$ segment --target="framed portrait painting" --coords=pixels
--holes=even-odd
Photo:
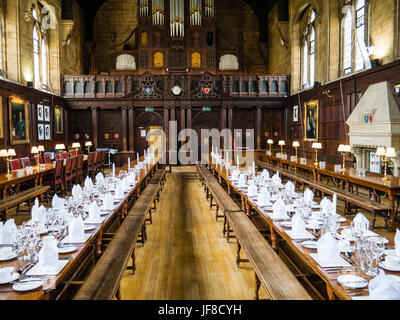
[[[10,140],[11,144],[25,144],[29,143],[29,121],[28,102],[20,99],[11,99],[9,103],[9,116]]]
[[[293,122],[298,122],[299,118],[299,106],[297,105],[293,107]]]
[[[46,124],[45,127],[45,140],[51,140],[51,131],[50,133],[51,128],[49,124]]]
[[[63,111],[61,107],[57,106],[55,106],[54,111],[54,126],[55,134],[62,134],[63,132]]]
[[[318,139],[319,127],[319,102],[318,100],[314,100],[308,102],[304,104],[305,108],[304,113],[304,140],[307,141],[317,141]]]
[[[44,119],[44,112],[43,105],[39,104],[37,106],[37,117],[38,121],[43,121]]]
[[[50,122],[50,107],[48,106],[44,106],[44,121],[49,122]]]
[[[38,127],[38,139],[39,141],[43,141],[44,139],[44,124],[39,124]]]

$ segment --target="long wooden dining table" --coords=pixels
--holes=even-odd
[[[360,271],[359,267],[353,262],[349,261],[352,267],[357,271],[347,272],[345,267],[343,270],[338,269],[337,272],[331,272],[331,268],[323,268],[312,258],[311,254],[316,253],[316,249],[309,249],[301,245],[301,241],[294,240],[285,232],[291,228],[282,226],[280,221],[275,221],[268,216],[255,202],[255,201],[249,198],[243,189],[239,189],[236,185],[231,182],[224,167],[217,165],[210,160],[208,166],[212,173],[217,176],[220,183],[225,182],[228,188],[228,193],[234,192],[241,196],[242,202],[242,208],[249,216],[252,210],[256,211],[264,220],[269,225],[270,231],[270,238],[272,247],[278,252],[281,250],[280,243],[282,239],[307,266],[311,267],[312,271],[325,283],[327,296],[331,300],[351,300],[352,298],[351,292],[344,289],[337,280],[340,275],[347,274],[353,274],[361,276],[369,281],[371,277]],[[385,270],[386,274],[400,275],[400,272],[393,272]],[[348,222],[342,223],[342,227],[348,226],[351,221],[346,221]],[[392,246],[392,243],[387,244]]]
[[[335,171],[333,163],[326,163],[326,167],[322,170],[319,166],[315,166],[313,160],[307,158],[306,163],[300,163],[300,161],[293,161],[278,157],[273,153],[270,155],[263,152],[257,152],[256,155],[257,159],[282,168],[286,168],[300,174],[307,172],[318,182],[322,182],[322,179],[327,177],[331,178],[336,187],[340,185],[348,191],[354,191],[357,187],[362,187],[371,191],[371,195],[376,199],[376,190],[387,194],[388,202],[390,209],[388,224],[388,230],[393,232],[400,224],[398,220],[398,213],[400,201],[400,178],[390,175],[387,176],[387,180],[384,180],[384,175],[367,171],[364,176],[360,176],[355,168],[346,168],[345,172],[339,171]]]
[[[94,224],[94,230],[84,232],[90,235],[85,243],[77,244],[72,244],[78,248],[73,253],[63,254],[59,254],[59,260],[68,260],[68,262],[58,275],[53,277],[42,277],[44,280],[44,285],[39,289],[27,292],[17,292],[13,290],[11,284],[0,285],[0,300],[39,300],[62,299],[67,293],[69,288],[83,285],[82,280],[78,280],[86,270],[88,264],[93,263],[98,259],[102,252],[102,245],[103,235],[113,227],[121,222],[127,214],[128,204],[133,198],[139,197],[142,185],[147,183],[157,169],[160,157],[156,157],[155,161],[143,167],[137,179],[137,182],[133,188],[126,193],[123,199],[118,201],[114,210],[109,212],[104,221],[100,224]],[[14,267],[15,270],[22,270],[28,263],[28,261],[20,261],[16,259],[6,262],[0,262],[0,268],[7,267]],[[131,162],[131,168],[136,164],[136,160]],[[127,165],[119,170],[127,169]],[[5,246],[0,245],[0,249]]]

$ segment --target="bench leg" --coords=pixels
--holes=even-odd
[[[236,260],[236,264],[237,268],[239,268],[241,260],[240,258],[240,254],[241,246],[238,240],[237,242],[237,251]]]
[[[136,273],[136,269],[135,256],[135,247],[132,254],[132,273],[134,274]]]
[[[260,281],[255,271],[254,275],[255,273],[255,279],[254,296],[254,300],[259,300],[259,295]]]
[[[117,300],[121,300],[121,293],[120,286],[119,286],[116,293],[116,298]]]
[[[225,237],[226,231],[227,220],[225,214],[224,217],[223,230],[222,234],[223,232],[223,237]]]

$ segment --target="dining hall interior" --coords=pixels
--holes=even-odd
[[[400,300],[400,18],[400,0],[10,0],[0,1],[0,300],[127,300],[131,301],[228,300]]]

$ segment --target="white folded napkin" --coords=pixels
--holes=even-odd
[[[244,174],[240,174],[239,179],[239,187],[242,188],[246,187],[246,175]]]
[[[82,197],[82,187],[79,185],[74,185],[71,192],[72,196],[74,200],[79,201]]]
[[[330,263],[337,263],[340,259],[340,249],[337,240],[333,238],[333,236],[328,232],[327,232],[318,240],[317,245],[317,250],[318,258],[321,262]]]
[[[272,207],[273,212],[272,217],[274,219],[284,219],[288,217],[287,213],[287,209],[286,206],[281,198],[282,197],[279,197]]]
[[[43,238],[43,245],[38,255],[38,262],[41,268],[52,268],[56,269],[58,266],[59,259],[59,255],[57,247],[57,240],[51,236],[48,236]]]
[[[257,202],[259,206],[265,206],[270,205],[270,194],[267,188],[263,187],[265,188],[261,188],[260,193],[258,195]]]
[[[313,200],[314,195],[311,189],[307,188],[304,193],[304,199],[307,203],[311,204]]]
[[[292,228],[293,236],[301,236],[305,234],[305,223],[298,212],[292,218]]]
[[[274,185],[280,185],[281,183],[281,178],[279,176],[279,172],[278,172],[272,177],[272,181]]]
[[[102,184],[104,181],[104,177],[102,173],[100,172],[98,173],[97,174],[95,178],[97,184],[98,183]]]
[[[125,190],[129,190],[131,189],[131,185],[129,180],[128,177],[125,177],[122,182],[123,184],[123,186]]]
[[[14,219],[8,219],[4,224],[0,221],[0,244],[11,244],[15,241],[14,240],[17,230],[17,228],[15,224]]]
[[[358,213],[353,220],[355,229],[361,231],[365,231],[369,230],[369,221],[362,213]]]
[[[285,191],[289,193],[289,194],[293,194],[295,190],[295,185],[290,181],[288,181],[285,185]]]
[[[33,206],[31,212],[31,220],[36,223],[44,225],[46,221],[46,209],[42,204],[41,206],[37,208],[38,207]]]
[[[239,178],[240,172],[237,168],[233,170],[232,173],[232,180],[238,180]]]
[[[118,184],[115,190],[115,193],[114,198],[117,199],[122,199],[124,197],[124,193],[123,186],[120,184]]]
[[[324,214],[330,214],[333,210],[333,205],[331,201],[326,197],[325,197],[321,200],[320,204],[321,212]]]
[[[63,208],[65,203],[65,199],[60,198],[55,194],[52,199],[52,207],[56,209],[61,209]]]
[[[337,197],[336,193],[334,193],[332,203],[332,215],[336,215],[337,211]]]
[[[350,246],[350,241],[345,239],[340,239],[342,240],[339,240],[338,244],[341,252],[349,252],[351,251]]]
[[[262,176],[264,180],[268,180],[270,177],[269,171],[267,169],[263,169],[262,174],[261,172],[261,176]]]
[[[96,221],[100,220],[100,209],[97,204],[96,202],[92,202],[89,207],[88,214],[88,220],[91,221]]]
[[[75,241],[85,241],[84,224],[81,215],[78,215],[72,219],[69,223],[68,230],[70,240]]]
[[[253,197],[257,196],[257,187],[254,180],[251,180],[249,183],[247,192],[249,197]]]
[[[369,300],[400,300],[400,289],[390,277],[386,276],[382,269],[379,274],[369,282]]]
[[[93,187],[93,183],[91,179],[90,180],[89,176],[87,176],[84,183],[84,188],[89,191],[91,191]]]
[[[129,181],[131,185],[135,185],[137,183],[136,178],[136,174],[133,172],[131,172],[128,177]]]
[[[114,197],[109,193],[107,193],[105,197],[103,199],[103,209],[106,210],[113,210],[114,208]]]
[[[397,228],[396,233],[394,239],[395,247],[395,251],[397,256],[400,256],[400,230],[398,229]]]

